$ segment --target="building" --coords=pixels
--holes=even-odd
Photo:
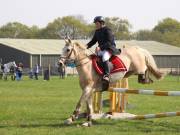
[[[158,67],[161,68],[176,68],[180,67],[180,48],[170,45],[154,41],[135,41],[131,40],[133,41],[118,41],[117,44],[118,47],[123,47],[123,45],[128,46],[140,46],[140,47],[145,49],[149,51],[153,56],[155,60]]]
[[[43,67],[46,67],[50,65],[53,67],[55,66],[59,58],[61,51],[62,41],[58,40],[53,40],[35,39],[0,39],[0,58],[2,59],[3,63],[6,63],[10,61],[16,61],[16,63],[22,62],[25,68],[33,67],[36,63],[37,64]]]
[[[3,63],[4,63],[15,60],[16,62],[17,63],[22,62],[26,68],[32,67],[36,64],[38,64],[43,67],[46,67],[50,65],[51,67],[55,67],[56,65],[62,49],[65,43],[64,40],[39,39],[0,39],[0,58],[2,58]],[[148,50],[153,56],[159,68],[177,68],[180,63],[180,48],[166,44],[153,41],[137,41],[131,40],[133,41],[117,41],[116,43],[118,48],[122,48],[124,45],[127,46],[139,46],[143,48]],[[84,43],[84,44],[88,42],[87,40],[80,40],[80,42]],[[94,48],[92,48],[91,51],[94,51]]]

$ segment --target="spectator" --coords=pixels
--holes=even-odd
[[[23,65],[22,63],[19,63],[16,69],[16,79],[17,81],[21,80],[22,77]]]
[[[63,79],[65,78],[65,67],[64,62],[60,59],[58,63],[58,70],[60,78]]]
[[[33,79],[33,71],[34,70],[30,69],[29,76],[30,79]]]
[[[33,70],[34,74],[36,80],[38,80],[39,68],[38,64],[36,64]]]
[[[49,69],[47,68],[45,68],[44,73],[44,80],[49,80],[50,79],[49,74]]]

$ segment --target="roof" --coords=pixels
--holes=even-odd
[[[64,46],[64,40],[43,39],[1,39],[0,37],[0,46],[2,44],[9,47],[25,52],[31,54],[46,54],[58,55],[60,54],[62,49]],[[148,50],[152,55],[180,55],[180,48],[178,47],[172,46],[167,44],[161,43],[154,41],[140,41],[132,40],[130,41],[116,41],[117,46],[118,48],[122,48],[124,45],[127,46],[139,46],[143,48]],[[86,44],[89,40],[79,40],[79,42]],[[90,49],[93,50],[95,49]]]
[[[122,45],[129,46],[140,46],[140,47],[145,49],[149,51],[152,55],[180,55],[180,47],[173,46],[171,45],[158,42],[154,41],[140,41],[132,40],[130,41],[117,41],[117,43],[116,43],[118,47],[122,48],[124,46]]]
[[[9,47],[25,52],[31,54],[58,54],[58,56],[61,52],[61,49],[64,44],[64,40],[62,43],[62,40],[58,40],[44,39],[0,39],[0,44],[2,44]]]

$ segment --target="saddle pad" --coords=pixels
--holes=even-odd
[[[127,68],[126,67],[120,58],[116,56],[112,56],[110,60],[111,64],[112,62],[113,67],[111,71],[110,72],[111,74],[114,73],[118,72],[127,71]],[[98,74],[103,75],[103,68],[102,67],[98,65],[97,61],[99,60],[99,57],[95,55],[91,55],[92,63],[94,68]]]

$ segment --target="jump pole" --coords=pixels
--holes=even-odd
[[[111,115],[106,117],[107,118],[112,119],[119,120],[123,119],[121,120],[125,119],[130,120],[140,120],[151,119],[156,118],[171,117],[180,116],[180,111],[176,111],[178,112],[168,112],[158,113],[152,114],[138,115],[123,117],[120,117]]]
[[[167,91],[157,90],[153,90],[139,89],[134,89],[120,88],[110,88],[110,91],[118,92],[123,93],[136,94],[149,95],[164,96],[180,96],[180,91]]]
[[[180,116],[180,111],[176,112],[169,112],[161,113],[153,114],[139,115],[135,116],[131,118],[129,118],[127,119],[138,120],[148,119],[155,118],[160,118],[167,117]]]

